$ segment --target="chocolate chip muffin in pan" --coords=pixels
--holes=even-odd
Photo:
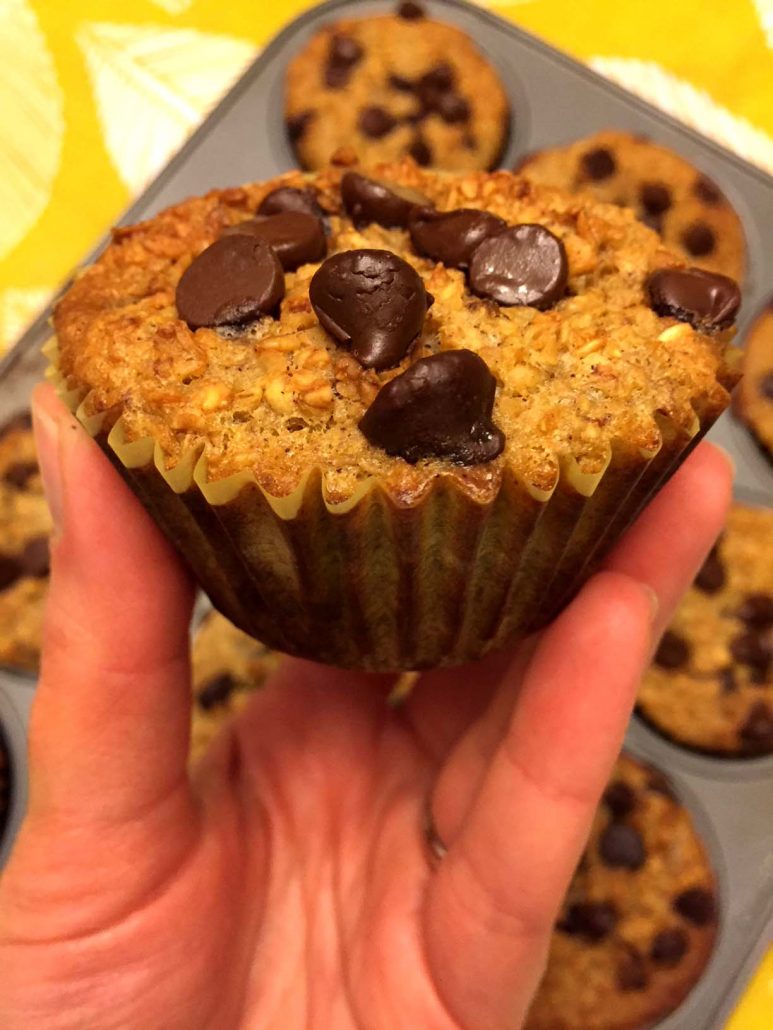
[[[691,264],[743,280],[746,260],[745,234],[740,218],[716,184],[692,164],[671,150],[644,137],[618,131],[607,130],[564,146],[542,150],[523,159],[516,171],[539,183],[572,191],[584,190],[600,200],[633,208],[640,219],[660,234],[666,243]]]
[[[193,761],[200,757],[225,724],[241,710],[253,692],[261,686],[278,665],[280,656],[246,635],[217,612],[211,612],[204,619],[196,631],[192,647],[193,702],[190,755]]]
[[[743,377],[735,398],[735,412],[750,429],[769,455],[773,457],[773,298],[756,318],[745,339],[742,368]]]
[[[666,778],[657,770],[623,754],[619,760],[593,824],[590,838],[565,900],[552,939],[547,970],[525,1024],[525,1030],[644,1030],[677,1008],[701,976],[710,957],[716,935],[718,911],[715,880],[707,855],[687,812],[674,795]]]
[[[740,293],[732,280],[685,268],[630,212],[537,187],[506,172],[459,176],[429,172],[408,161],[367,175],[334,168],[310,177],[294,171],[279,179],[191,199],[138,226],[119,230],[97,262],[81,275],[56,308],[53,375],[68,403],[114,461],[189,563],[217,607],[240,628],[278,650],[345,666],[401,671],[469,661],[544,624],[577,589],[591,568],[724,408],[735,379],[729,342]]]
[[[676,614],[638,693],[638,711],[655,727],[680,744],[706,752],[732,756],[746,756],[773,753],[773,510],[734,505],[723,533]]]
[[[323,168],[341,147],[371,163],[398,159],[406,154],[422,165],[458,170],[495,168],[507,143],[510,121],[509,102],[497,73],[465,33],[453,26],[427,19],[418,3],[404,2],[390,15],[347,20],[323,27],[288,65],[286,87],[286,120],[288,135],[303,168]]]
[[[26,412],[5,425],[0,431],[0,663],[33,671],[38,667],[43,607],[47,591],[49,566],[48,545],[51,523],[38,468],[30,416]]]

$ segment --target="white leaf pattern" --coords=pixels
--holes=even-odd
[[[151,1],[174,16],[187,10],[192,5],[192,0],[153,0]]]
[[[589,62],[593,69],[744,158],[773,174],[773,138],[744,118],[733,114],[704,91],[668,72],[656,63],[627,58],[595,57]]]
[[[761,26],[766,38],[768,46],[773,50],[773,0],[754,0],[754,5],[757,11]]]
[[[157,26],[134,26],[109,23],[83,23],[77,32],[76,39],[85,57],[93,87],[105,143],[117,172],[129,189],[137,192],[155,175],[256,55],[254,46],[246,41],[227,36],[212,35],[189,29],[169,29]]]
[[[29,232],[48,204],[52,185],[59,168],[64,130],[62,93],[56,76],[53,61],[35,15],[25,0],[0,0],[0,176],[0,259],[4,258]]]

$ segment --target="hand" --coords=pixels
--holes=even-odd
[[[658,635],[723,525],[731,473],[724,458],[707,444],[700,447],[639,520],[599,573],[549,629],[515,649],[465,668],[424,674],[402,708],[384,704],[394,678],[344,672],[291,658],[213,745],[191,779],[186,770],[190,706],[188,625],[194,589],[172,551],[106,459],[45,387],[34,398],[43,475],[57,524],[41,678],[30,726],[31,805],[0,886],[0,1024],[6,1030],[260,1028],[499,1030],[520,1026],[544,966],[551,928],[624,734],[636,688]],[[427,803],[448,853],[433,868],[422,827]]]

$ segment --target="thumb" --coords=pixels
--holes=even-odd
[[[113,825],[139,817],[184,784],[189,730],[190,680],[188,635],[193,589],[172,549],[101,451],[59,401],[50,386],[40,386],[33,395],[33,416],[42,476],[55,526],[51,551],[51,584],[44,625],[42,671],[30,724],[30,819],[51,814],[83,824]]]

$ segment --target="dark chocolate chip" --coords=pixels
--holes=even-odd
[[[671,316],[691,324],[696,328],[708,331],[726,328],[733,324],[741,302],[741,295],[737,283],[728,277],[696,268],[666,268],[655,271],[646,282],[651,307],[661,316]]]
[[[416,138],[409,146],[407,152],[410,157],[420,166],[425,167],[431,165],[433,158],[433,153],[428,143],[421,138]]]
[[[661,183],[655,182],[646,182],[641,185],[639,196],[643,208],[650,215],[656,216],[661,215],[671,207],[672,203],[672,197],[671,192],[667,186]]]
[[[288,117],[286,121],[287,132],[289,138],[292,143],[297,143],[305,133],[307,127],[315,115],[313,111],[305,111]]]
[[[658,770],[650,770],[647,785],[649,790],[673,801],[677,800],[672,784],[665,774]]]
[[[455,83],[456,75],[454,68],[447,62],[441,62],[422,75],[418,81],[417,88],[420,91],[427,88],[432,90],[445,91],[452,89]]]
[[[297,432],[307,427],[308,423],[303,418],[297,417],[291,417],[285,421],[285,429],[289,432]]]
[[[201,709],[208,711],[225,703],[236,688],[237,683],[234,677],[228,672],[224,672],[207,681],[196,693],[196,700]]]
[[[18,560],[12,556],[0,554],[0,591],[5,590],[14,583],[21,577],[22,573]]]
[[[362,58],[364,53],[362,46],[354,38],[338,32],[331,38],[325,71],[325,83],[328,87],[336,89],[346,85],[353,69]]]
[[[405,77],[393,73],[388,76],[388,85],[397,91],[402,92],[412,92],[414,89],[414,85],[413,81]]]
[[[724,694],[734,693],[737,689],[737,684],[734,671],[732,667],[726,667],[718,672],[718,676],[720,685],[721,692]]]
[[[663,216],[654,214],[644,211],[639,217],[640,221],[657,233],[662,235],[664,226]]]
[[[643,840],[639,832],[633,827],[623,823],[613,821],[606,828],[599,841],[599,853],[602,860],[607,866],[625,868],[633,870],[640,869],[646,860],[646,851]]]
[[[739,733],[741,741],[749,751],[754,752],[767,753],[773,750],[773,710],[765,701],[757,701],[750,707],[746,719],[740,728]]]
[[[566,911],[564,917],[557,924],[557,929],[574,936],[580,936],[592,941],[600,941],[609,935],[614,929],[618,920],[618,914],[613,902],[604,902],[588,901],[571,904]]]
[[[581,159],[581,168],[585,177],[595,181],[603,180],[612,176],[618,168],[614,156],[608,149],[602,147],[586,152]]]
[[[15,462],[7,469],[3,475],[4,482],[19,489],[23,489],[27,484],[38,472],[38,465],[34,462]]]
[[[693,184],[693,194],[708,205],[715,206],[724,203],[725,199],[720,189],[711,179],[704,175],[700,175]]]
[[[736,662],[756,670],[767,671],[770,665],[773,649],[773,643],[766,631],[752,629],[737,636],[730,641],[730,652]]]
[[[0,427],[0,438],[1,438],[13,432],[32,430],[32,417],[29,411],[25,410],[12,417]]]
[[[673,927],[658,932],[653,938],[650,949],[650,959],[660,966],[673,967],[679,963],[686,953],[689,947],[689,937],[686,931],[681,927]]]
[[[773,596],[760,592],[747,595],[736,612],[738,618],[748,625],[763,628],[773,625]]]
[[[761,396],[773,400],[773,370],[763,375],[757,382],[757,387]]]
[[[446,92],[440,94],[434,109],[447,124],[457,124],[465,122],[469,120],[471,113],[470,105],[466,99],[459,94],[454,92]]]
[[[348,171],[341,179],[341,193],[344,207],[356,227],[360,228],[374,222],[387,228],[406,228],[414,216],[422,210],[431,208],[431,202],[419,192],[394,184],[368,178],[355,171]]]
[[[694,887],[686,890],[677,895],[672,904],[673,909],[694,925],[702,927],[716,920],[716,904],[714,896],[709,890],[699,887]]]
[[[486,238],[505,232],[508,225],[500,218],[483,210],[463,208],[446,212],[423,211],[410,224],[411,239],[417,252],[449,267],[467,268],[476,249]]]
[[[616,980],[618,988],[625,992],[643,991],[648,986],[649,978],[645,961],[641,954],[633,946],[628,945],[626,953],[620,957],[616,970]]]
[[[313,189],[284,186],[273,190],[263,198],[257,210],[257,215],[273,215],[289,211],[306,213],[321,219],[325,219],[325,213],[319,204],[316,193]]]
[[[719,591],[724,585],[726,581],[726,569],[715,547],[708,556],[695,579],[694,585],[704,593],[713,594]]]
[[[382,107],[376,105],[372,105],[362,109],[358,119],[358,125],[361,132],[370,138],[377,139],[382,138],[393,130],[397,123],[396,118]]]
[[[675,669],[685,665],[689,662],[691,653],[690,646],[686,640],[671,630],[667,630],[664,634],[659,645],[654,658],[655,663],[664,669]]]
[[[397,365],[408,352],[422,330],[426,313],[431,301],[421,278],[412,266],[391,252],[385,250],[363,249],[339,253],[326,260],[312,277],[309,294],[312,305],[323,327],[340,343],[350,346],[353,354],[364,367],[382,370]]]
[[[568,279],[568,259],[562,241],[542,225],[522,224],[507,229],[496,236],[487,238],[475,249],[470,262],[469,280],[472,291],[480,296],[492,299],[502,305],[530,306],[543,310],[551,307],[564,295]]]
[[[29,541],[25,547],[19,558],[19,563],[22,574],[32,578],[42,578],[48,575],[50,570],[49,543],[48,536],[39,536]]]
[[[360,422],[360,428],[370,443],[413,463],[424,457],[443,457],[465,466],[493,460],[504,448],[504,436],[491,419],[495,394],[496,381],[483,360],[471,351],[461,349],[442,352],[419,360],[382,387]]]
[[[404,0],[397,6],[397,15],[406,20],[418,20],[425,17],[425,11],[420,5],[412,0]]]
[[[615,781],[608,786],[603,796],[603,801],[613,815],[617,819],[623,818],[635,808],[636,802],[636,794],[632,787],[622,781]]]
[[[276,309],[284,294],[284,273],[278,258],[269,245],[263,240],[248,235],[232,235],[222,237],[201,253],[183,274],[176,289],[176,302],[179,315],[193,329],[205,326],[216,326],[245,323]]]
[[[686,250],[694,257],[703,257],[713,252],[716,246],[716,237],[714,232],[705,222],[694,222],[681,233],[681,241]]]
[[[293,211],[287,211],[274,215],[260,216],[232,226],[225,230],[224,235],[246,234],[263,240],[271,246],[286,271],[292,271],[304,264],[321,260],[326,254],[327,247],[323,225],[320,219],[305,212]]]

